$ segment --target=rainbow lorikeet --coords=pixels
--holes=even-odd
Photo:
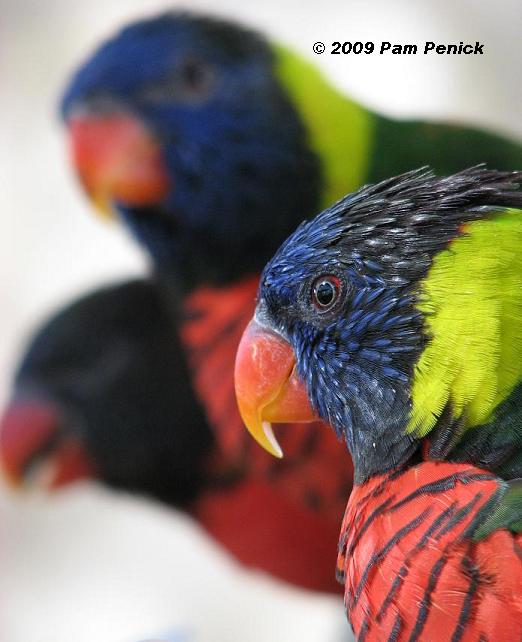
[[[491,171],[479,166],[442,179],[427,170],[414,171],[359,190],[299,227],[283,244],[263,271],[255,316],[240,345],[236,367],[236,387],[243,418],[260,443],[275,454],[281,455],[270,422],[324,418],[346,443],[355,464],[355,483],[342,524],[337,573],[345,588],[345,607],[358,641],[415,641],[520,640],[522,635],[522,508],[522,471],[522,194],[516,182],[522,180],[522,173]]]
[[[226,21],[188,13],[173,12],[132,23],[97,48],[70,78],[60,108],[68,133],[73,164],[81,182],[91,199],[105,213],[118,216],[150,253],[156,269],[176,275],[185,292],[202,285],[228,284],[260,271],[269,256],[300,221],[357,187],[428,163],[444,175],[483,161],[502,170],[518,166],[522,161],[522,145],[476,129],[423,122],[395,121],[370,111],[335,90],[312,65],[284,47],[272,43],[256,32]]]
[[[50,318],[33,336],[15,376],[12,398],[0,420],[0,461],[13,483],[56,489],[82,478],[94,478],[114,488],[146,494],[188,513],[239,562],[265,571],[299,587],[326,592],[341,592],[332,572],[342,504],[352,485],[352,468],[327,426],[317,426],[305,437],[300,426],[290,427],[285,443],[291,457],[287,470],[278,470],[271,457],[254,446],[249,438],[243,446],[225,444],[196,397],[179,332],[179,317],[171,291],[155,280],[137,280],[100,289],[71,303]],[[230,329],[237,342],[247,319],[238,314],[238,329]],[[227,318],[213,317],[212,329],[219,333]],[[252,313],[250,284],[246,290],[245,312]],[[222,358],[217,349],[211,356],[217,369]],[[189,331],[201,332],[195,320]],[[211,370],[215,386],[220,372]],[[224,386],[224,402],[232,395]],[[238,425],[237,438],[245,434]]]

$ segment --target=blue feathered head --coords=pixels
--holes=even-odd
[[[459,237],[473,238],[466,226],[522,204],[522,196],[512,181],[520,179],[521,174],[490,171],[479,166],[443,179],[427,170],[419,170],[358,190],[297,229],[279,249],[262,273],[255,318],[242,340],[236,363],[236,392],[244,421],[261,443],[274,454],[280,454],[269,423],[311,420],[315,414],[327,421],[347,441],[359,480],[405,461],[417,448],[425,426],[412,424],[412,389],[417,376],[425,376],[416,366],[431,338],[427,317],[445,304],[427,298],[426,281],[436,257]],[[428,416],[429,429],[443,441],[452,431],[460,416],[453,414],[449,392],[446,405],[437,408],[437,417]],[[487,275],[510,269],[510,254],[497,238],[505,223],[499,218],[499,228],[491,228],[491,240],[500,244],[484,264]],[[465,333],[455,339],[487,350],[492,341],[482,344]],[[515,213],[514,233],[522,234],[521,218]],[[462,325],[445,324],[444,332],[459,332]],[[509,257],[502,263],[494,263],[496,255]],[[451,371],[458,373],[465,364],[458,364]],[[437,380],[434,390],[443,385]],[[441,280],[446,273],[441,267]]]
[[[320,179],[317,160],[308,147],[304,127],[274,72],[274,58],[270,45],[257,34],[228,22],[187,13],[173,12],[131,24],[98,48],[73,76],[62,98],[61,111],[71,134],[73,159],[83,185],[102,209],[118,212],[153,256],[157,266],[184,270],[195,278],[225,279],[239,271],[257,270],[302,217],[318,205]]]

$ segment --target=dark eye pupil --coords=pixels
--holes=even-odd
[[[319,305],[325,307],[331,304],[335,297],[336,291],[334,286],[331,282],[327,281],[323,281],[316,285],[315,292],[315,297]]]
[[[193,88],[197,88],[203,84],[205,80],[205,69],[200,65],[194,62],[190,62],[185,65],[183,72],[183,76],[186,83]]]

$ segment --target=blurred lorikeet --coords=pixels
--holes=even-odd
[[[56,312],[34,333],[16,373],[11,401],[2,417],[0,436],[0,453],[5,471],[12,480],[46,484],[54,489],[81,477],[97,476],[113,487],[143,492],[182,507],[188,505],[200,492],[204,482],[203,462],[212,447],[212,434],[194,396],[187,367],[180,357],[181,349],[171,310],[161,288],[154,281],[136,280],[103,288],[78,299]],[[173,431],[173,417],[183,416],[184,422]],[[46,479],[38,479],[40,469],[45,470]]]
[[[10,403],[0,419],[0,457],[5,473],[15,483],[54,489],[83,478],[94,478],[114,488],[149,495],[189,514],[238,561],[303,588],[327,592],[340,592],[332,571],[342,508],[352,483],[352,465],[327,426],[318,425],[306,436],[299,426],[289,426],[285,444],[289,452],[289,467],[279,470],[272,458],[256,447],[240,425],[230,427],[237,442],[225,442],[227,425],[210,422],[196,394],[180,336],[179,314],[171,288],[167,292],[161,282],[138,280],[103,288],[81,298],[56,313],[35,333],[19,366]],[[235,346],[210,351],[212,385],[219,389],[220,367],[232,367],[236,343],[247,320],[238,313],[236,329],[227,327],[229,316],[212,315],[212,330],[219,335],[224,324],[225,345],[229,335]],[[236,416],[234,393],[224,385],[216,402],[224,403],[223,415]],[[195,333],[204,331],[196,321],[198,310],[194,308],[194,322],[181,327]],[[244,310],[251,314],[253,298],[248,284]],[[199,347],[206,351],[206,341],[200,340]],[[215,334],[209,334],[208,341],[215,341]]]
[[[236,283],[242,275],[257,273],[285,236],[302,220],[359,186],[430,163],[442,175],[482,162],[506,170],[522,164],[522,145],[472,128],[423,122],[395,121],[370,111],[338,92],[312,65],[288,49],[272,43],[257,33],[227,21],[188,13],[173,12],[132,23],[97,48],[73,75],[64,93],[60,109],[68,134],[73,164],[81,182],[91,199],[105,213],[118,216],[150,253],[157,269],[175,273],[186,292],[200,285]]]
[[[442,179],[422,169],[358,190],[297,229],[281,247],[263,271],[255,316],[240,345],[236,367],[236,388],[243,419],[260,443],[277,456],[281,454],[270,422],[324,418],[345,441],[354,461],[356,484],[348,502],[339,543],[338,576],[345,586],[345,604],[357,641],[414,641],[521,640],[522,633],[522,321],[522,193],[517,189],[522,173],[490,171],[480,166]]]

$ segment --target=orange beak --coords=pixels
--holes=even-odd
[[[44,401],[24,399],[11,402],[0,421],[0,460],[7,480],[14,486],[19,486],[30,479],[33,485],[54,489],[80,479],[90,478],[94,477],[94,469],[80,440],[71,434],[66,434],[62,429],[62,419],[60,411],[54,405]]]
[[[236,396],[241,416],[248,430],[261,446],[276,457],[282,457],[283,453],[272,431],[271,423],[305,423],[317,421],[318,417],[312,410],[304,384],[298,376],[295,367],[295,355],[290,345],[280,335],[252,320],[245,330],[237,352],[235,368],[235,382]]]
[[[111,113],[102,115],[90,114],[72,115],[68,121],[72,161],[84,188],[99,210],[106,216],[111,216],[112,206],[115,201],[127,206],[140,207],[158,204],[167,194],[171,186],[163,160],[159,144],[138,118],[122,113]]]

